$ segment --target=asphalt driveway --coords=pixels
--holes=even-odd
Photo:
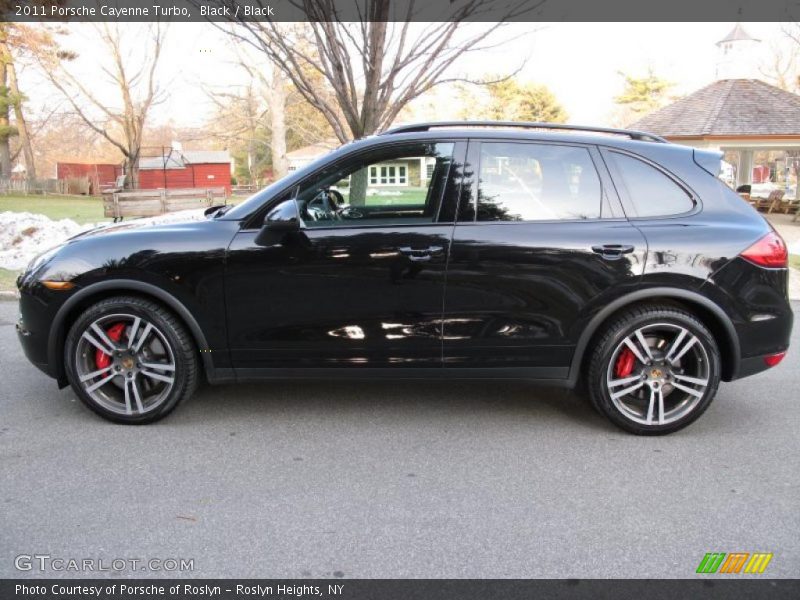
[[[773,552],[767,573],[776,577],[800,577],[800,344],[795,333],[794,350],[779,369],[723,386],[713,406],[689,429],[663,438],[637,438],[615,429],[578,398],[566,392],[519,383],[282,383],[206,388],[163,422],[147,427],[124,427],[102,421],[24,360],[15,335],[16,302],[0,301],[0,576],[77,576],[81,573],[15,570],[15,556],[41,554],[68,559],[194,559],[193,577],[690,577],[706,552]],[[112,574],[164,577],[180,573],[111,571]]]

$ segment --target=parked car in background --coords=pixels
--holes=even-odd
[[[787,252],[782,239],[758,213],[718,179],[721,154],[675,145],[643,132],[529,123],[447,123],[410,125],[346,145],[259,192],[240,205],[209,210],[205,221],[142,227],[128,222],[82,234],[36,258],[18,280],[20,304],[19,338],[29,359],[101,416],[122,423],[147,423],[160,419],[193,394],[202,377],[212,383],[277,379],[406,378],[521,379],[586,389],[593,406],[619,427],[637,434],[665,434],[688,426],[708,408],[721,382],[752,375],[779,364],[788,347],[793,316],[787,297]]]

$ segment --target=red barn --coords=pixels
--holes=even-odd
[[[56,176],[59,180],[87,178],[89,186],[88,194],[99,195],[104,188],[115,186],[116,179],[122,174],[122,169],[120,165],[112,164],[58,162],[56,166],[57,173]]]
[[[231,190],[231,159],[228,151],[179,151],[174,149],[164,156],[141,158],[139,162],[139,189],[160,189],[193,188],[224,187],[229,194]]]

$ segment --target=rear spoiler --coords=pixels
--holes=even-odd
[[[721,172],[721,168],[723,152],[714,150],[708,150],[694,149],[693,154],[694,162],[701,168],[715,177],[719,176]]]

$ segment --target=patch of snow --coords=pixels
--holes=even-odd
[[[25,212],[1,212],[0,217],[0,268],[16,270],[23,269],[34,256],[50,248],[81,232],[97,226],[93,224],[80,225],[70,219],[52,220],[44,215]]]
[[[0,212],[0,268],[15,270],[24,269],[35,256],[48,249],[64,242],[68,239],[84,231],[98,227],[114,228],[114,224],[107,222],[81,225],[70,219],[53,220],[44,215],[25,212],[7,212]],[[139,226],[156,225],[201,220],[205,218],[203,209],[191,209],[154,217],[124,220],[122,226],[134,225]]]

